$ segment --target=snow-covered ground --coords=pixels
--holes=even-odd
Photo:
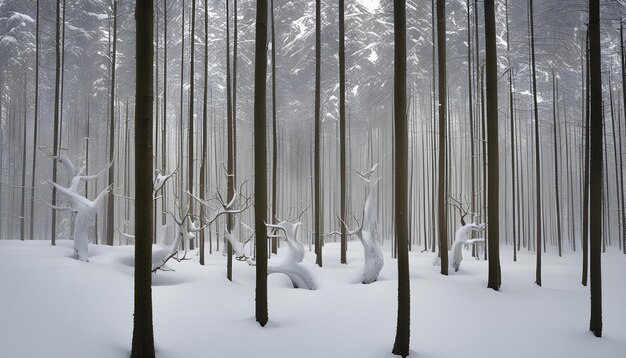
[[[324,269],[313,266],[314,256],[308,251],[304,262],[316,275],[320,288],[316,291],[292,289],[286,276],[271,275],[269,279],[269,324],[263,329],[254,321],[254,268],[235,260],[234,283],[225,279],[225,258],[219,253],[211,254],[205,267],[192,260],[171,264],[176,272],[160,272],[153,277],[154,324],[157,355],[162,358],[226,357],[371,358],[390,357],[395,331],[396,307],[396,263],[386,250],[385,264],[378,282],[368,285],[358,283],[363,258],[362,247],[358,242],[351,242],[347,266],[339,264],[338,244],[327,244],[324,249]],[[473,357],[548,357],[553,358],[626,357],[626,257],[613,248],[603,256],[604,338],[596,338],[588,332],[589,290],[580,285],[580,256],[572,253],[560,258],[552,254],[544,255],[543,287],[534,286],[534,255],[523,251],[517,263],[512,262],[508,247],[502,247],[502,289],[499,293],[486,288],[487,263],[466,257],[459,271],[445,278],[439,274],[439,268],[431,266],[432,253],[411,253],[411,356],[426,358]],[[81,262],[71,258],[73,242],[61,241],[53,248],[46,242],[0,241],[0,356],[12,358],[31,357],[71,358],[75,357],[104,358],[129,357],[132,329],[133,270],[132,265],[133,247],[89,246],[90,263]]]

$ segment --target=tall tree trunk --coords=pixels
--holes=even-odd
[[[29,230],[30,240],[34,239],[34,213],[36,189],[35,184],[36,176],[36,172],[38,136],[39,114],[39,46],[40,24],[40,5],[39,7],[40,0],[36,0],[36,23],[35,46],[35,89],[33,135],[33,151],[31,185],[30,225]]]
[[[475,199],[476,195],[475,190],[475,163],[474,128],[474,116],[473,109],[474,111],[473,100],[472,68],[471,53],[471,31],[470,0],[467,0],[467,43],[468,49],[467,53],[468,67],[468,96],[469,108],[468,113],[469,117],[470,147],[471,181],[471,190],[470,209],[472,213],[475,213]],[[475,7],[474,11],[476,11]]]
[[[163,44],[163,94],[162,111],[163,109],[161,132],[162,137],[161,144],[161,169],[165,174],[167,171],[167,144],[168,140],[167,133],[167,85],[168,79],[167,75],[168,61],[168,45],[167,47],[168,39],[168,7],[167,0],[163,0]],[[162,204],[161,223],[162,225],[166,225],[167,219],[167,204],[166,195],[163,195],[161,200]]]
[[[111,80],[109,132],[109,163],[111,163],[108,173],[108,181],[109,185],[112,185],[114,180],[114,166],[113,161],[115,141],[115,97],[116,75],[116,65],[117,21],[117,0],[115,0],[113,4],[113,48],[111,58]],[[108,195],[107,206],[107,239],[106,241],[107,245],[112,246],[114,242],[114,196],[112,192]]]
[[[320,136],[321,132],[320,102],[321,88],[321,0],[316,0],[315,39],[316,62],[315,69],[315,92],[314,127],[315,155],[314,153],[315,169],[314,177],[315,185],[314,211],[315,231],[314,236],[316,260],[316,264],[321,267],[323,263],[322,258],[322,241],[320,220],[321,170],[320,152],[321,148]]]
[[[229,1],[227,0],[226,3],[226,60],[227,66],[226,70],[227,90],[227,173],[227,197],[229,202],[231,201],[234,194],[234,162],[233,139],[232,92],[230,69],[230,29],[229,25],[230,21],[229,7],[228,5]],[[227,240],[226,244],[227,248],[227,279],[232,281],[232,245]],[[234,225],[233,216],[229,214],[227,218],[227,231],[232,232]]]
[[[583,174],[584,175],[583,204],[583,221],[582,264],[582,285],[587,287],[588,275],[588,265],[589,257],[588,253],[589,243],[589,196],[590,164],[590,119],[591,115],[590,110],[590,63],[589,48],[588,44],[589,40],[589,31],[587,31],[587,40],[585,45],[586,51],[586,70],[587,74],[586,79],[586,101],[584,134],[585,142],[584,148],[585,152],[584,160],[585,166]]]
[[[535,121],[534,125],[535,147],[535,163],[536,191],[536,270],[536,279],[535,283],[540,287],[542,283],[541,280],[542,222],[541,180],[541,169],[539,137],[539,123],[537,99],[536,78],[535,50],[534,41],[534,25],[533,4],[533,0],[529,0],[529,10],[531,39],[531,55],[532,77],[533,107]]]
[[[266,84],[267,62],[267,0],[257,0],[256,34],[255,45],[255,77],[254,110],[254,141],[255,149],[254,153],[255,165],[255,223],[257,259],[256,264],[256,301],[255,312],[256,320],[263,327],[268,321],[267,286],[267,230],[265,224],[267,217],[267,207],[266,136]]]
[[[509,68],[509,108],[511,155],[511,178],[512,220],[513,260],[517,262],[517,254],[516,237],[518,237],[516,222],[516,197],[515,193],[516,183],[516,174],[515,169],[516,157],[515,134],[515,127],[513,85],[513,80],[512,69]],[[508,0],[506,0],[505,3],[506,16],[507,50],[507,56],[509,67],[511,67],[510,50],[509,12],[508,9]]]
[[[233,186],[237,184],[237,130],[236,126],[237,120],[237,81],[238,47],[238,11],[237,0],[233,0],[233,25],[234,23],[233,32],[233,70],[232,99],[232,132],[233,168],[232,174],[233,176]]]
[[[499,252],[499,172],[498,109],[498,80],[497,57],[495,12],[494,0],[485,0],[485,33],[486,55],[486,80],[487,102],[487,120],[488,164],[488,220],[490,227],[488,242],[489,251],[488,288],[499,290],[501,283],[501,274]]]
[[[26,74],[24,74],[23,87],[23,111],[22,115],[23,119],[23,127],[22,150],[22,169],[21,192],[20,223],[20,240],[24,241],[25,235],[25,205],[26,199],[25,195],[26,181],[26,158],[27,120],[27,84],[27,79]]]
[[[195,93],[194,84],[194,80],[195,74],[194,70],[195,60],[195,24],[196,0],[192,0],[192,4],[190,32],[190,76],[189,91],[188,136],[188,191],[193,194],[194,182],[194,91]],[[189,247],[192,251],[194,248],[194,242],[192,239],[189,243]],[[189,199],[189,206],[193,209],[193,200]]]
[[[395,184],[394,188],[396,237],[398,252],[398,304],[396,334],[392,353],[404,357],[409,356],[410,332],[410,288],[408,242],[408,170],[408,131],[406,113],[407,104],[406,87],[406,10],[405,0],[394,0],[394,109],[395,153]]]
[[[445,0],[437,0],[437,41],[438,57],[439,97],[439,166],[438,171],[439,175],[438,200],[438,216],[439,244],[441,260],[441,274],[448,275],[448,243],[446,209],[447,204],[446,191],[446,146],[447,104],[446,79],[446,29],[445,6]]]
[[[270,0],[270,5],[271,19],[272,23],[271,27],[272,47],[271,59],[272,67],[272,149],[272,210],[271,221],[276,225],[277,205],[277,185],[278,181],[277,172],[277,159],[278,155],[277,132],[276,82],[276,49],[275,28],[274,5],[274,0]],[[272,238],[272,253],[276,254],[278,247],[278,238]]]
[[[590,258],[590,278],[591,306],[590,329],[596,337],[602,337],[602,303],[601,270],[602,218],[602,180],[603,174],[602,147],[603,143],[602,132],[603,125],[602,118],[602,97],[601,64],[600,29],[600,0],[589,0],[589,49],[591,114],[590,133],[591,138],[590,159],[590,240],[589,254]]]
[[[204,57],[204,65],[203,74],[204,78],[203,89],[203,101],[202,124],[202,149],[201,154],[200,179],[200,186],[199,193],[200,199],[205,200],[206,184],[206,178],[207,144],[208,132],[207,128],[208,104],[208,60],[208,0],[205,0],[204,5]],[[203,229],[200,233],[200,239],[199,244],[200,256],[199,260],[201,265],[205,265],[205,232]],[[204,205],[200,205],[200,216],[204,218],[205,214]]]
[[[152,214],[153,210],[152,174],[153,166],[153,75],[153,19],[154,5],[152,0],[138,0],[136,7],[136,77],[135,142],[135,232],[136,240],[135,244],[134,315],[131,358],[148,358],[155,357],[152,313],[151,278],[151,247],[153,232]]]
[[[61,9],[60,0],[57,0],[56,13],[55,51],[56,55],[55,80],[54,123],[53,146],[53,154],[58,157],[59,154],[59,117],[60,87],[61,53],[60,48],[61,19]],[[56,210],[52,210],[51,225],[51,244],[56,246]],[[54,160],[53,163],[53,170],[52,181],[57,182],[58,161]],[[56,206],[56,197],[57,195],[56,190],[53,186],[51,204]]]
[[[622,105],[624,105],[624,124],[626,127],[626,58],[626,54],[624,51],[624,19],[620,18],[619,29],[619,34],[621,54],[622,66],[622,97],[624,98],[622,101]],[[622,252],[626,255],[626,204],[624,204],[624,173],[622,169],[620,169],[622,177],[622,185],[620,189],[622,200],[622,222],[621,220],[622,228]],[[621,135],[620,137],[620,168],[623,168],[622,163],[622,158]]]
[[[346,223],[346,134],[345,101],[345,88],[346,84],[345,71],[345,23],[344,19],[345,11],[344,0],[339,0],[339,90],[339,139],[340,161],[339,165],[340,177],[340,218],[342,222]],[[341,246],[340,263],[347,264],[346,252],[347,250],[347,234],[345,225],[341,225]]]
[[[559,188],[559,177],[558,173],[559,169],[558,158],[558,152],[559,144],[557,140],[557,132],[558,120],[557,116],[558,96],[557,79],[555,78],[554,69],[552,69],[553,104],[553,136],[554,158],[555,182],[556,216],[557,236],[557,240],[559,257],[562,257],[562,248],[561,225],[560,203]]]
[[[181,57],[180,64],[181,62],[180,75],[180,103],[179,126],[179,135],[178,142],[179,146],[178,157],[178,164],[181,173],[184,173],[184,161],[183,157],[184,149],[183,121],[184,113],[184,70],[185,38],[185,0],[182,0],[181,15],[182,15],[181,28]],[[183,205],[182,201],[183,195],[183,174],[178,176],[179,197],[181,202],[180,205]],[[182,247],[185,248],[185,243],[183,239],[182,243]]]

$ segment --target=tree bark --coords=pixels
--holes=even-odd
[[[558,173],[559,169],[558,158],[558,151],[559,145],[557,137],[558,118],[557,117],[558,95],[558,91],[556,83],[557,79],[555,79],[554,69],[552,69],[553,104],[553,136],[554,158],[555,182],[556,215],[557,237],[558,253],[560,258],[562,255],[562,248],[561,225],[560,200],[559,189],[559,177]]]
[[[591,304],[590,329],[596,337],[602,337],[602,303],[601,270],[602,218],[602,190],[603,170],[602,149],[603,141],[602,134],[603,130],[602,111],[601,51],[600,42],[600,0],[589,0],[589,49],[591,114],[590,133],[590,212],[589,224],[590,228],[590,245],[589,249],[590,263],[590,280]]]
[[[34,111],[33,134],[33,151],[31,185],[31,195],[30,218],[29,234],[31,240],[34,239],[34,212],[36,191],[35,182],[36,178],[37,160],[38,129],[39,121],[39,46],[40,24],[40,0],[36,0],[36,13],[35,56],[35,88]]]
[[[407,106],[406,83],[406,7],[405,0],[394,0],[394,108],[395,154],[395,184],[394,188],[396,237],[398,253],[398,303],[396,335],[392,353],[404,357],[409,356],[410,332],[410,288],[408,242],[408,168],[408,131],[406,110]]]
[[[496,32],[495,9],[494,0],[485,0],[485,33],[486,55],[486,81],[487,103],[487,126],[488,160],[488,220],[490,228],[488,239],[489,254],[488,283],[488,288],[498,291],[501,284],[501,274],[499,252],[499,182],[499,157],[498,124],[498,82]]]
[[[541,278],[542,236],[542,212],[541,189],[541,164],[540,155],[539,132],[539,123],[537,97],[535,52],[534,39],[534,31],[533,0],[529,0],[529,10],[531,39],[531,55],[532,77],[533,107],[535,121],[534,122],[535,150],[535,160],[536,194],[536,278],[535,283],[540,287],[542,283]]]
[[[59,112],[60,90],[61,50],[60,52],[61,10],[60,0],[57,0],[56,13],[56,33],[55,50],[56,56],[55,79],[54,122],[53,147],[53,155],[58,156],[59,154]],[[52,210],[51,225],[51,244],[56,246],[56,210]],[[53,170],[52,181],[57,182],[58,161],[54,160],[53,163]],[[51,204],[56,206],[56,197],[57,195],[56,190],[53,186]]]
[[[231,84],[230,65],[230,18],[228,0],[226,0],[226,60],[227,66],[226,70],[227,88],[227,173],[227,199],[230,203],[234,194],[234,165],[233,130],[232,90]],[[232,259],[233,253],[231,244],[228,240],[226,243],[227,250],[227,279],[232,282]],[[229,214],[227,217],[227,231],[232,232],[234,224],[233,216]]]
[[[321,267],[323,263],[322,258],[322,249],[321,240],[322,242],[320,219],[320,208],[321,202],[320,198],[321,192],[321,165],[320,156],[321,144],[320,140],[321,130],[320,106],[321,84],[321,0],[316,0],[315,41],[316,60],[315,71],[315,86],[314,131],[315,150],[314,157],[315,164],[314,177],[315,184],[314,213],[315,230],[314,237],[316,260],[316,264]]]
[[[339,165],[340,177],[340,218],[342,222],[346,223],[346,131],[345,88],[346,84],[345,67],[345,23],[344,19],[345,11],[344,0],[339,0],[339,91],[339,139],[340,161]],[[340,259],[341,264],[347,264],[346,252],[347,250],[347,234],[345,225],[341,225],[340,234],[341,238]]]
[[[446,208],[447,204],[446,195],[446,160],[447,156],[446,149],[447,102],[446,79],[446,29],[445,6],[445,0],[437,0],[437,42],[438,56],[439,96],[439,164],[438,172],[439,174],[438,201],[438,218],[439,240],[439,250],[441,258],[441,275],[448,275],[448,244]]]
[[[256,32],[255,37],[255,81],[254,104],[254,143],[255,149],[254,153],[255,165],[255,223],[257,260],[256,265],[256,299],[255,312],[256,320],[263,327],[268,321],[267,282],[267,230],[265,224],[267,217],[267,202],[266,141],[266,85],[267,63],[267,0],[257,0]]]
[[[135,119],[135,180],[136,184],[135,193],[135,246],[134,307],[134,321],[131,357],[136,358],[148,358],[155,357],[152,312],[151,281],[151,247],[153,232],[152,214],[153,204],[152,178],[153,162],[153,18],[154,6],[152,0],[138,0],[136,6],[136,96]]]
[[[116,65],[117,21],[117,0],[115,0],[113,4],[113,46],[111,58],[111,82],[110,103],[109,136],[109,163],[113,162],[115,139],[115,97],[116,75]],[[113,190],[108,194],[107,205],[107,239],[106,241],[107,245],[112,246],[114,242],[114,199]],[[112,185],[114,181],[114,169],[115,165],[111,164],[108,171],[108,181],[109,185]]]
[[[202,147],[201,154],[200,177],[200,186],[199,193],[200,199],[205,200],[206,184],[206,178],[207,142],[208,134],[207,125],[208,109],[207,105],[208,93],[208,0],[205,0],[204,7],[204,23],[205,27],[204,40],[204,65],[203,74],[204,78],[203,89],[203,101],[202,124]],[[200,231],[200,239],[199,244],[200,256],[199,260],[201,265],[205,265],[205,230]],[[205,211],[204,205],[200,205],[200,213],[201,217],[204,217]]]
[[[271,59],[272,65],[272,149],[272,211],[271,220],[275,225],[277,222],[277,185],[278,181],[277,172],[278,147],[277,138],[276,87],[276,51],[275,28],[274,5],[274,0],[270,0],[271,19],[272,23],[271,27],[272,47]],[[272,253],[276,255],[278,247],[278,238],[272,238]]]

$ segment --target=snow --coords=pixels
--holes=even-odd
[[[318,278],[319,288],[315,291],[293,289],[285,275],[268,276],[270,322],[262,329],[254,320],[254,268],[243,262],[233,261],[233,283],[225,279],[225,258],[218,252],[207,256],[207,266],[201,266],[194,260],[170,263],[175,272],[159,272],[153,276],[154,321],[157,356],[161,358],[187,357],[292,357],[305,358],[330,357],[391,358],[396,316],[396,261],[389,257],[389,247],[384,251],[388,264],[383,268],[378,281],[368,285],[358,284],[363,255],[361,245],[352,240],[349,244],[348,265],[339,265],[339,244],[327,243],[324,248],[324,268],[315,267],[313,254],[306,252],[304,263]],[[585,358],[590,357],[615,358],[626,356],[626,259],[614,248],[609,248],[603,259],[604,338],[596,338],[588,332],[589,288],[580,286],[580,255],[568,253],[561,259],[551,252],[543,256],[543,287],[534,286],[534,253],[521,251],[515,264],[509,257],[510,246],[501,248],[503,285],[500,293],[486,288],[487,262],[468,258],[459,271],[445,278],[430,264],[432,253],[411,252],[411,356],[426,358],[461,357],[508,357],[512,358],[549,357]],[[132,331],[133,287],[132,246],[111,247],[90,245],[90,263],[81,262],[71,258],[73,242],[60,240],[55,248],[45,241],[13,241],[0,241],[0,345],[3,357],[71,357],[112,358],[129,356]],[[282,247],[270,261],[280,261],[286,252]]]

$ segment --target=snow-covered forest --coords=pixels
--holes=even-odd
[[[626,217],[624,152],[626,148],[626,2],[622,0],[89,0],[0,0],[0,346],[7,357],[382,357],[414,355],[424,357],[623,357],[626,353]]]

